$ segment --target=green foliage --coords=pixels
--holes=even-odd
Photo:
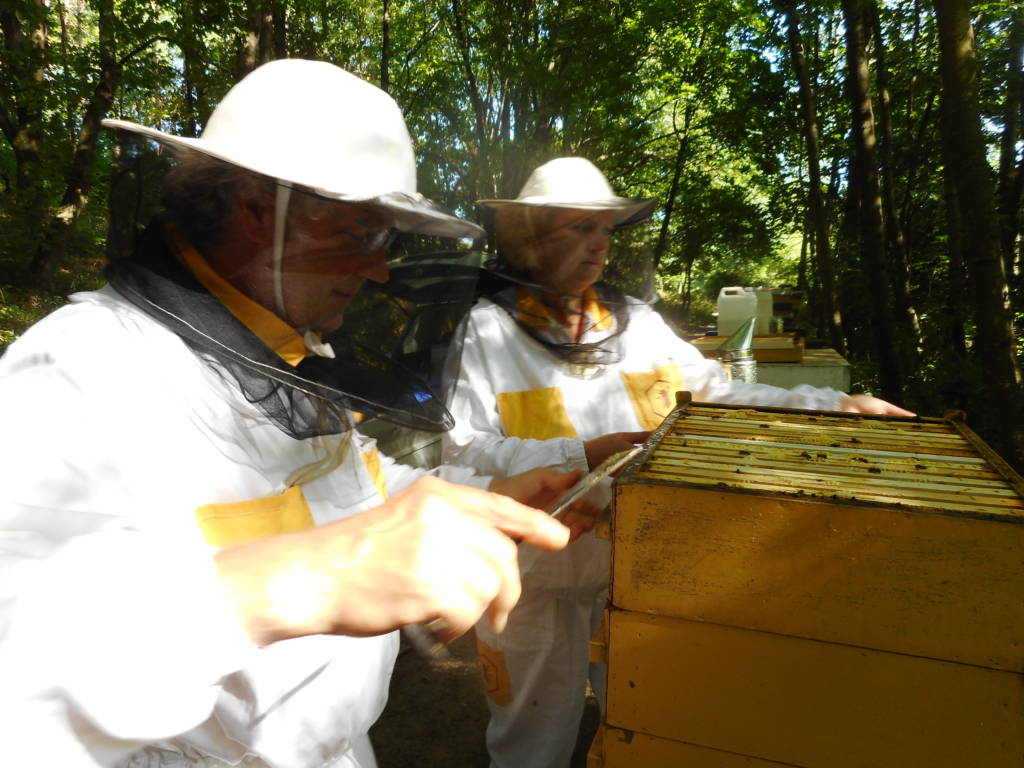
[[[111,43],[121,76],[109,115],[196,136],[215,105],[244,70],[245,53],[328,59],[373,82],[383,82],[403,108],[418,153],[420,191],[471,218],[478,198],[514,196],[532,167],[557,155],[587,156],[604,170],[620,194],[658,199],[662,205],[651,221],[619,236],[610,270],[639,294],[656,284],[666,313],[682,330],[707,324],[720,286],[806,282],[812,293],[820,288],[812,251],[800,267],[807,233],[807,153],[797,88],[781,6],[761,0],[615,0],[597,4],[573,0],[388,0],[387,51],[384,47],[385,2],[290,0],[284,3],[114,0],[108,40],[101,35],[101,0],[21,2],[11,13],[21,36],[6,36],[0,49],[0,86],[5,140],[0,142],[0,204],[3,343],[59,299],[39,292],[39,279],[26,270],[41,241],[41,224],[61,201],[106,50]],[[949,266],[955,239],[943,169],[935,18],[928,4],[880,3],[880,33],[869,52],[877,113],[879,53],[885,53],[891,118],[892,189],[905,244],[909,295],[921,323],[921,365],[909,378],[920,407],[934,413],[975,387],[976,372],[953,354],[950,338],[962,334],[968,348],[974,329],[949,323],[953,298],[964,293],[964,277]],[[849,331],[867,339],[864,273],[853,255],[856,225],[844,228],[851,150],[843,24],[839,2],[795,5],[817,107],[823,189]],[[102,131],[85,205],[79,215],[60,289],[69,289],[67,274],[95,275],[94,263],[104,254],[111,206],[123,211],[125,194],[117,185],[114,136]],[[982,121],[993,159],[1004,127],[1012,1],[1002,0],[974,6]],[[861,385],[874,387],[870,343],[856,362]],[[16,128],[36,138],[36,157],[14,152]],[[46,49],[32,49],[29,33],[42,23]],[[271,24],[262,11],[284,8]]]
[[[0,259],[0,274],[5,275],[4,282],[0,284],[0,353],[30,326],[50,312],[65,304],[67,296],[78,291],[93,290],[100,287],[103,283],[101,272],[102,259],[82,259],[69,267],[58,272],[55,290],[50,291],[27,284],[20,274],[19,267],[8,259]],[[21,278],[16,282],[6,283],[8,277]]]

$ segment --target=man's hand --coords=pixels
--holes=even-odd
[[[637,444],[645,442],[651,433],[647,431],[641,432],[626,432],[610,433],[591,440],[585,441],[584,446],[589,468],[594,469],[610,456],[623,451],[631,449]]]
[[[888,415],[906,417],[914,417],[916,414],[892,404],[884,400],[868,395],[858,394],[860,395],[846,395],[841,402],[839,409],[845,412],[879,415]]]
[[[503,478],[494,478],[490,486],[490,490],[510,497],[530,506],[540,509],[550,509],[564,493],[569,490],[582,474],[578,471],[567,473],[548,468],[539,468],[521,474]],[[584,499],[580,499],[557,518],[571,530],[570,543],[594,527],[600,509]]]
[[[543,513],[498,494],[425,476],[380,506],[353,517],[299,533],[281,535],[222,550],[216,557],[220,578],[252,638],[259,644],[310,634],[340,634],[367,636],[385,633],[404,625],[439,618],[445,621],[453,638],[463,633],[485,612],[497,632],[502,629],[521,592],[515,538],[552,551],[567,545],[569,529]]]

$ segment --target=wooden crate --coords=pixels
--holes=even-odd
[[[607,653],[609,669],[604,747],[607,768],[645,763],[611,758],[610,732],[633,733],[737,756],[810,768],[846,766],[1021,766],[1024,756],[1024,482],[957,419],[906,419],[691,403],[676,409],[657,432],[651,449],[618,480],[611,528],[613,567]],[[685,760],[678,765],[720,765],[718,754]]]

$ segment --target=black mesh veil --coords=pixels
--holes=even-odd
[[[172,254],[159,218],[146,229],[133,258],[112,261],[105,272],[110,284],[135,305],[173,331],[189,346],[236,382],[244,396],[286,433],[298,439],[348,430],[348,411],[381,416],[416,429],[439,431],[451,428],[451,417],[428,385],[407,368],[364,343],[347,339],[344,333],[330,338],[336,354],[333,359],[309,357],[293,369],[234,317],[218,299],[206,291]]]
[[[368,284],[349,312],[356,321],[350,326],[346,318],[346,327],[368,329],[380,324],[389,313],[392,326],[400,329],[389,355],[429,384],[431,391],[440,393],[443,402],[448,402],[444,370],[449,354],[461,352],[460,322],[480,296],[499,291],[508,284],[504,277],[486,268],[487,254],[477,250],[434,250],[411,254],[389,264],[391,278],[384,284]]]
[[[389,322],[373,324],[372,318],[353,311],[337,331],[323,338],[333,350],[333,357],[307,356],[299,365],[292,367],[225,307],[221,300],[209,292],[183,263],[180,249],[164,215],[157,212],[144,229],[137,224],[153,212],[158,195],[154,193],[172,164],[148,142],[128,141],[119,130],[122,161],[112,191],[122,212],[128,211],[112,234],[106,278],[121,295],[172,331],[223,376],[236,384],[244,396],[284,432],[297,439],[341,433],[351,428],[352,413],[380,417],[417,430],[442,431],[452,428],[452,418],[427,381],[392,354],[399,329]]]

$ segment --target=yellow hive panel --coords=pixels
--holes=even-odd
[[[779,768],[785,764],[729,753],[606,726],[601,726],[589,753],[587,768]]]
[[[689,487],[620,483],[616,489],[611,600],[614,606],[636,611],[724,624],[1017,671],[1024,671],[1024,527],[1018,522],[848,504],[733,493]]]
[[[1017,768],[1024,763],[1024,685],[1020,674],[722,626],[613,610],[610,619],[607,726],[805,768],[906,768],[913,765],[934,768]],[[732,766],[739,763],[695,762],[691,765]],[[638,761],[631,765],[671,765]],[[605,740],[605,759],[609,760],[609,742]]]
[[[1016,477],[968,439],[954,423],[937,419],[890,419],[691,403],[675,412],[660,429],[647,456],[617,481],[612,531],[612,604],[620,608],[1015,671],[1024,671],[1024,522]],[[842,448],[856,440],[858,449]]]

